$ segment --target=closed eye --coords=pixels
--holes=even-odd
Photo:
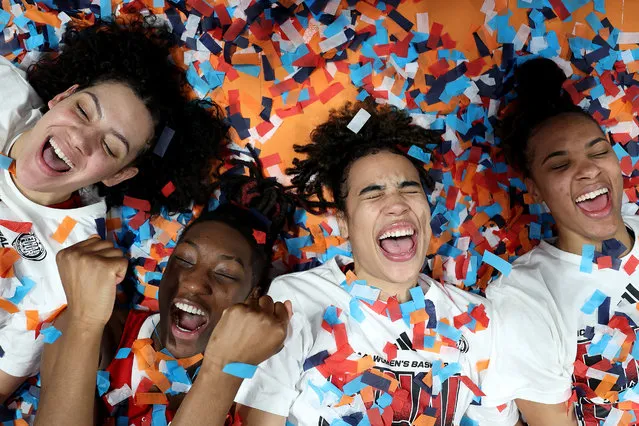
[[[239,281],[239,278],[236,277],[227,273],[221,272],[215,272],[216,275],[221,278],[225,280],[235,281]]]
[[[76,105],[76,109],[81,116],[85,119],[88,119],[88,116],[84,109],[83,109],[79,103]]]
[[[367,200],[371,200],[380,198],[382,195],[383,194],[379,192],[377,193],[370,193],[363,199]]]
[[[183,258],[176,256],[175,258],[180,262],[189,266],[194,266],[194,263],[192,263]]]
[[[591,155],[594,157],[598,158],[606,156],[610,151],[611,150],[607,150]]]
[[[568,164],[566,163],[561,163],[563,164],[559,164],[551,166],[551,169],[554,170],[562,170],[566,168],[567,168]]]
[[[107,143],[103,141],[103,146],[105,150],[105,151],[109,156],[114,158],[116,157],[115,155],[109,147]]]

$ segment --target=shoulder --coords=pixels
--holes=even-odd
[[[274,279],[267,293],[276,301],[291,300],[293,307],[293,312],[301,314],[309,319],[318,315],[323,315],[325,309],[332,305],[343,308],[347,307],[351,297],[341,286],[345,278],[336,261],[332,259],[324,264],[305,271],[283,275]]]

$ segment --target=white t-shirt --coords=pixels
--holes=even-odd
[[[337,407],[339,393],[331,392],[329,383],[317,368],[304,367],[305,361],[325,351],[325,355],[334,354],[337,348],[336,337],[322,326],[325,313],[331,305],[341,310],[338,321],[344,324],[347,338],[353,352],[347,359],[356,360],[368,355],[373,358],[375,370],[400,383],[394,394],[391,407],[394,411],[393,426],[409,425],[428,407],[431,414],[438,418],[437,424],[459,425],[465,415],[485,426],[515,425],[519,415],[511,403],[500,413],[497,408],[470,404],[475,396],[460,379],[464,376],[480,386],[490,369],[479,372],[478,365],[492,356],[492,322],[484,330],[473,332],[462,325],[457,347],[447,346],[438,353],[413,349],[414,330],[401,319],[393,321],[388,317],[377,313],[362,301],[355,301],[361,314],[352,305],[355,298],[340,285],[346,281],[339,264],[350,263],[350,259],[339,257],[332,259],[325,264],[307,271],[280,276],[272,282],[269,294],[276,301],[291,300],[294,311],[289,327],[288,336],[281,351],[260,365],[254,377],[244,381],[236,397],[238,403],[286,417],[294,425],[327,425],[350,414],[355,418],[371,406],[365,406],[363,393],[356,393],[353,401]],[[485,299],[451,286],[444,286],[422,275],[420,281],[426,306],[434,306],[435,312],[424,325],[427,331],[431,321],[440,322],[446,318],[452,326],[454,317],[468,311],[470,304],[483,305],[489,318],[492,313]],[[431,392],[419,385],[420,374],[439,373],[440,361],[448,365],[454,364],[459,370],[447,380],[443,379],[439,391]],[[381,405],[389,402],[388,395],[377,390],[375,402]],[[384,350],[390,342],[397,348],[396,358],[390,359]],[[343,379],[342,384],[351,381],[352,377]],[[437,388],[433,380],[433,391]]]
[[[0,249],[10,249],[20,256],[13,265],[13,277],[3,277],[0,270],[0,297],[15,302],[18,312],[11,314],[0,308],[0,346],[4,353],[0,358],[0,370],[17,377],[32,375],[38,371],[41,352],[44,344],[44,338],[41,334],[36,340],[36,331],[27,329],[27,311],[38,311],[39,321],[44,321],[57,309],[67,302],[59,276],[56,263],[57,252],[97,233],[96,219],[105,217],[107,205],[102,201],[77,209],[55,209],[39,205],[26,198],[16,187],[8,170],[0,169],[0,221],[31,223],[31,229],[28,233],[7,222],[0,222]],[[43,104],[24,77],[24,73],[0,56],[0,146],[0,153],[7,155],[12,144],[19,135],[33,126],[41,116],[38,108]],[[77,222],[62,245],[51,237],[67,216]],[[21,288],[27,287],[32,286],[20,301]],[[5,256],[11,256],[4,250]]]
[[[549,404],[564,402],[571,397],[573,383],[585,385],[594,390],[601,381],[591,377],[600,374],[592,369],[585,374],[573,368],[575,361],[583,362],[586,367],[592,367],[604,359],[600,355],[588,354],[588,348],[601,340],[604,334],[612,334],[607,322],[616,314],[630,320],[630,328],[637,331],[639,322],[639,271],[629,275],[623,268],[633,256],[639,260],[639,216],[623,216],[624,223],[635,233],[635,242],[630,252],[622,258],[619,270],[609,268],[599,270],[597,264],[592,264],[592,273],[580,272],[582,256],[562,251],[546,241],[516,261],[509,276],[500,278],[487,287],[487,295],[504,324],[496,335],[503,349],[497,359],[501,375],[507,377],[516,389],[513,395],[501,394],[497,383],[490,383],[485,390],[496,397],[495,402],[506,401],[511,397]],[[582,397],[577,400],[576,412],[581,424],[596,425],[607,417],[612,406],[603,399],[591,394],[590,398]],[[615,372],[621,377],[612,390],[620,392],[637,384],[639,364],[631,355]],[[582,308],[597,291],[610,298],[591,313],[582,312]],[[602,363],[594,368],[607,370]],[[614,340],[609,349],[614,349]]]

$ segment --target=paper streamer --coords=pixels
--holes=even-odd
[[[223,368],[223,372],[230,375],[241,378],[245,379],[249,379],[253,377],[257,369],[256,365],[247,364],[243,363],[229,363]]]

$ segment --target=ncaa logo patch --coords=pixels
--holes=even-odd
[[[27,260],[40,261],[46,257],[47,253],[43,245],[36,235],[32,232],[20,234],[12,243],[13,247],[17,250],[20,255]]]

